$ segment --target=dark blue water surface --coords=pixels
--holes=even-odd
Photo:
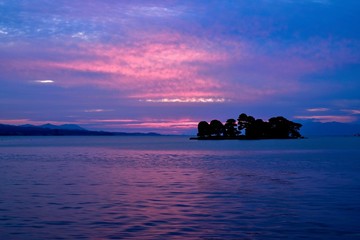
[[[186,137],[1,137],[0,142],[0,239],[218,239],[360,239],[360,137],[325,138],[315,138],[296,140],[226,141],[191,141]]]

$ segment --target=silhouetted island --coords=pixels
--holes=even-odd
[[[271,118],[267,121],[263,121],[262,119],[256,119],[252,116],[243,113],[239,115],[237,121],[234,119],[228,119],[224,124],[220,121],[215,119],[210,122],[202,121],[198,123],[198,130],[197,137],[189,138],[192,140],[209,140],[244,139],[290,139],[303,138],[299,132],[302,125],[291,121],[281,116]]]

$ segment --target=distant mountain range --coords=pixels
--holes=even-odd
[[[22,127],[38,127],[52,129],[70,130],[76,130],[87,131],[86,129],[79,126],[75,124],[70,124],[56,125],[48,123],[47,124],[41,125],[38,126],[29,124],[21,125],[19,126]]]
[[[0,136],[156,136],[161,135],[156,133],[134,133],[116,132],[94,131],[90,131],[83,128],[77,125],[73,124],[54,125],[50,123],[38,126],[27,124],[18,126],[12,125],[0,124]]]

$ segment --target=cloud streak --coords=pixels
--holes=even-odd
[[[159,103],[222,103],[231,100],[227,100],[223,98],[169,98],[164,98],[160,99],[152,99],[138,100],[141,101]]]
[[[297,116],[293,117],[296,119],[309,120],[313,120],[317,122],[323,122],[321,123],[331,122],[335,122],[348,123],[356,121],[358,119],[354,116],[349,116],[331,115],[314,115],[312,116]]]
[[[46,84],[50,84],[56,82],[53,80],[36,80],[33,82],[37,83]]]
[[[331,110],[328,108],[308,108],[310,109],[306,109],[306,111],[311,112],[325,112]]]

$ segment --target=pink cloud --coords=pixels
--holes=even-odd
[[[160,129],[167,129],[178,130],[191,129],[195,129],[197,126],[198,122],[195,122],[180,120],[178,121],[173,121],[153,122],[148,122],[129,124],[124,124],[123,126],[134,129],[135,128],[141,128]]]
[[[108,123],[122,123],[120,124],[127,123],[131,123],[138,122],[138,120],[132,119],[90,119],[92,120],[87,120],[87,122],[91,122]]]
[[[0,119],[0,123],[5,124],[13,125],[17,125],[28,124],[30,122],[29,119]]]
[[[225,56],[222,54],[210,53],[202,49],[196,49],[184,44],[179,44],[167,43],[163,44],[155,43],[145,43],[141,46],[122,47],[124,46],[110,47],[102,45],[89,46],[85,49],[81,49],[89,56],[78,60],[71,60],[64,62],[43,62],[38,66],[49,70],[49,68],[61,70],[85,72],[92,72],[110,75],[105,79],[87,80],[101,87],[125,90],[128,92],[128,97],[138,98],[161,97],[205,97],[222,96],[219,90],[223,86],[217,80],[210,77],[205,77],[198,73],[203,64],[207,65],[224,60]],[[63,85],[84,84],[80,81],[74,81],[70,79],[58,83]]]
[[[197,128],[198,121],[193,119],[188,118],[170,119],[161,119],[146,118],[142,119],[105,119],[85,120],[82,122],[87,122],[90,126],[94,123],[97,124],[97,123],[101,124],[101,127],[107,129],[116,129],[115,132],[122,129],[126,129],[126,131],[155,131],[160,133],[169,134],[178,134],[184,132],[184,130],[192,130]]]
[[[360,114],[360,110],[358,109],[344,109],[341,111],[346,112],[347,112],[351,114],[358,115]]]
[[[261,101],[275,96],[286,95],[309,90],[310,86],[299,81],[303,76],[315,73],[335,66],[341,62],[354,61],[355,57],[346,49],[346,43],[340,44],[339,51],[330,49],[331,41],[312,42],[311,47],[307,44],[291,46],[283,51],[272,53],[266,51],[266,46],[262,49],[253,44],[246,42],[214,39],[213,41],[176,34],[165,33],[155,34],[144,33],[136,38],[135,43],[114,45],[84,42],[80,45],[57,47],[45,47],[43,51],[45,55],[58,57],[28,59],[30,58],[7,60],[7,66],[2,67],[11,74],[15,72],[28,79],[54,79],[54,84],[61,86],[68,87],[83,85],[91,85],[106,89],[118,90],[120,98],[129,98],[133,100],[160,99],[189,99],[193,98],[216,99],[227,99],[235,101]],[[28,56],[36,53],[24,47]],[[275,45],[273,49],[281,48]]]
[[[354,114],[360,114],[360,110],[351,110],[351,113]]]

